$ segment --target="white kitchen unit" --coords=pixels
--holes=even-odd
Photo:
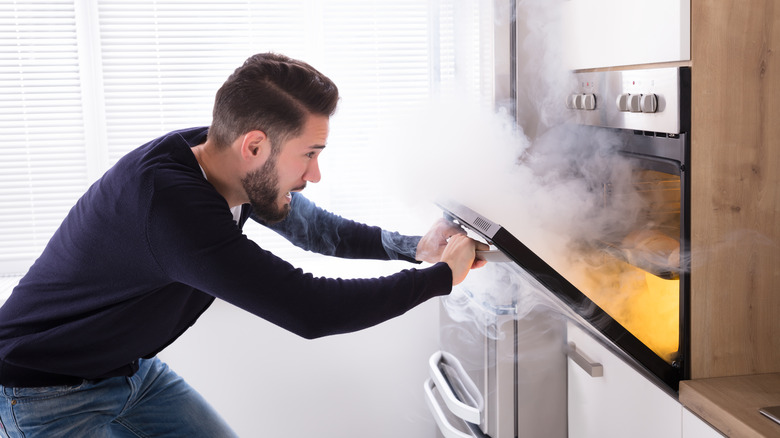
[[[674,397],[656,385],[577,325],[570,322],[567,328],[568,356],[568,438],[621,438],[629,436],[636,438],[669,438],[682,437],[682,406]]]
[[[562,3],[562,28],[564,36],[563,51],[565,67],[572,70],[581,69],[685,61],[690,60],[690,0],[568,0]]]
[[[724,435],[686,408],[683,408],[682,413],[682,432],[683,438],[722,438],[726,435]]]

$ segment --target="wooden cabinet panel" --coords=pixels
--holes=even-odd
[[[692,192],[691,319],[691,375],[693,379],[780,371],[780,168],[780,12],[780,4],[773,0],[692,0],[692,103],[691,188]]]

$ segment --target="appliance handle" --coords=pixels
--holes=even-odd
[[[436,386],[432,379],[428,378],[425,382],[424,389],[427,404],[444,438],[473,438],[473,435],[467,434],[460,431],[450,424],[446,417],[444,412],[433,394],[433,387]]]
[[[511,258],[498,249],[492,250],[475,250],[477,260],[478,259],[485,260],[489,262],[499,263],[503,263],[514,262]]]
[[[603,377],[603,368],[602,364],[596,362],[592,362],[579,350],[577,348],[575,342],[569,342],[566,348],[566,354],[571,359],[592,377]]]
[[[429,370],[431,378],[439,390],[446,405],[451,412],[458,417],[470,423],[476,424],[480,424],[481,420],[481,414],[480,410],[484,403],[481,395],[474,382],[470,379],[460,363],[453,355],[443,351],[438,351],[429,358]],[[458,379],[478,407],[471,406],[465,403],[458,398],[439,366],[442,361],[454,369],[458,376],[450,376]]]

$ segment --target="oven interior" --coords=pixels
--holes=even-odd
[[[606,233],[609,238],[588,242],[582,242],[576,252],[580,255],[582,263],[563,275],[605,312],[670,365],[678,364],[681,358],[681,275],[686,269],[683,250],[685,238],[683,179],[679,166],[670,162],[660,165],[656,159],[635,156],[630,159],[634,164],[630,181],[605,181],[601,188],[604,209],[622,209],[619,204],[636,200],[626,199],[628,193],[641,199],[635,217],[625,218],[633,223],[617,233]],[[616,186],[617,184],[631,184],[630,191]]]

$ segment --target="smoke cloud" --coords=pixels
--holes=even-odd
[[[610,253],[588,250],[607,243],[629,262],[643,261],[664,266],[668,272],[680,271],[679,239],[670,239],[678,246],[675,256],[666,245],[659,253],[636,251],[649,237],[638,233],[659,226],[646,216],[657,200],[649,199],[635,183],[635,164],[616,150],[623,140],[615,132],[572,124],[564,99],[574,83],[573,75],[561,65],[561,10],[545,0],[518,1],[518,56],[517,119],[507,113],[486,108],[482,102],[465,92],[438,95],[425,104],[387,120],[386,130],[381,136],[389,153],[383,170],[397,181],[402,198],[409,200],[410,209],[421,209],[439,199],[453,199],[503,226],[577,287],[604,292],[591,298],[622,324],[632,320],[670,333],[676,344],[678,292],[671,283],[663,283],[659,293],[648,292],[650,282],[657,282],[626,262],[610,260]],[[493,264],[471,273],[464,284],[444,300],[450,318],[482,326],[485,336],[501,336],[492,332],[491,320],[511,306],[520,320],[540,311],[558,317],[572,317],[572,310],[557,302],[518,266]],[[654,306],[672,326],[659,328],[655,321],[645,321],[636,312],[637,301],[642,307]],[[658,351],[676,351],[677,344],[657,347]],[[670,295],[661,304],[655,302],[662,293]],[[661,238],[651,243],[669,244]],[[654,340],[644,340],[652,349]],[[577,309],[585,314],[593,309]]]
[[[610,240],[630,230],[642,209],[642,200],[629,184],[613,183],[613,191],[618,189],[621,203],[605,210],[603,187],[605,181],[628,181],[631,177],[631,163],[614,151],[619,141],[608,133],[572,125],[561,125],[532,140],[508,116],[480,109],[479,105],[462,97],[457,99],[443,97],[394,124],[396,132],[404,132],[400,140],[396,134],[393,144],[386,146],[395,160],[389,159],[390,167],[401,170],[397,179],[403,197],[409,200],[413,207],[440,199],[454,199],[500,224],[548,261],[569,253],[573,243],[585,240]]]
[[[648,346],[670,361],[676,352],[679,326],[679,284],[673,277],[688,266],[687,254],[680,254],[679,239],[674,230],[663,236],[661,219],[647,214],[663,203],[679,205],[679,200],[659,199],[637,183],[636,163],[617,151],[624,140],[617,132],[573,124],[564,103],[577,81],[562,63],[560,3],[537,0],[518,0],[518,73],[516,118],[505,111],[486,108],[484,101],[465,92],[465,87],[452,87],[460,92],[443,92],[426,103],[387,120],[383,147],[392,152],[382,165],[413,210],[425,210],[437,199],[455,200],[503,226]],[[573,310],[555,299],[516,264],[494,264],[470,273],[464,284],[443,301],[450,319],[482,326],[485,337],[501,336],[490,322],[511,306],[518,320],[542,313],[558,318],[575,318]],[[596,309],[573,309],[581,314],[589,314]],[[667,182],[650,180],[647,187]],[[651,274],[635,266],[652,267]],[[658,333],[664,333],[664,340],[656,339]]]

